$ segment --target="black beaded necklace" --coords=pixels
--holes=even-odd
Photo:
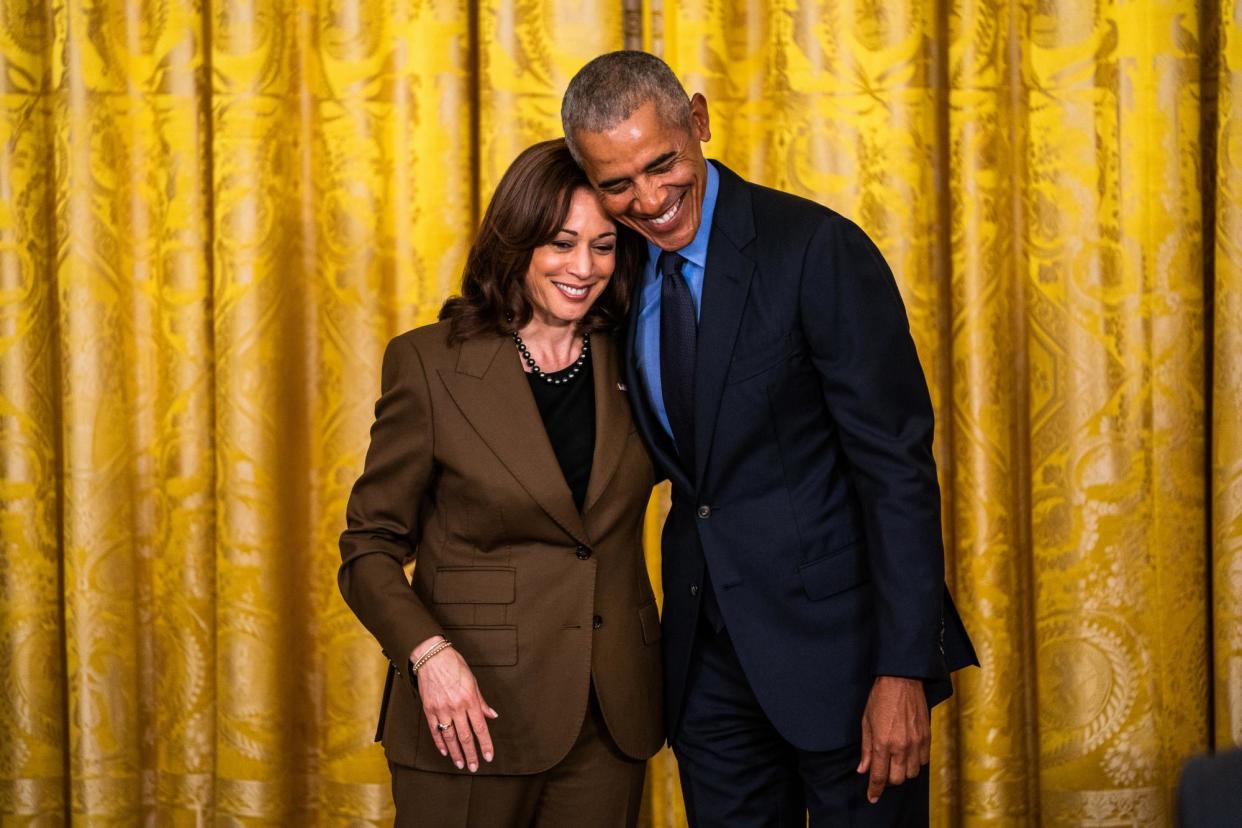
[[[590,345],[590,332],[584,332],[582,349],[579,358],[568,368],[556,373],[568,372],[565,376],[557,377],[541,370],[518,333],[514,331],[512,335],[518,350],[533,374],[540,377],[550,384],[557,385],[566,383],[574,379],[580,372],[588,357]]]

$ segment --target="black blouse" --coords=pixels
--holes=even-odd
[[[592,465],[595,440],[595,404],[592,360],[588,349],[587,358],[576,376],[560,384],[549,383],[543,375],[527,374],[527,378],[551,444],[579,512],[583,510]],[[555,379],[567,378],[574,365],[566,369],[546,375]]]

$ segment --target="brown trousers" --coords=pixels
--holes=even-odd
[[[638,820],[646,763],[623,755],[609,734],[592,689],[589,704],[580,735],[564,759],[546,772],[529,775],[461,775],[424,771],[390,762],[396,811],[395,828],[592,828],[634,828]]]

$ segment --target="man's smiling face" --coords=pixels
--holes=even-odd
[[[586,174],[594,187],[605,210],[620,222],[633,229],[663,250],[675,251],[684,248],[694,239],[699,227],[706,181],[706,165],[701,146],[710,136],[706,100],[697,93],[691,100],[690,126],[671,123],[660,115],[654,102],[648,101],[614,126],[601,132],[578,131],[573,137]]]

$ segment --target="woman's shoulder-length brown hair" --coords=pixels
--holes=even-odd
[[[460,294],[445,301],[438,318],[450,321],[449,342],[456,342],[486,333],[508,334],[525,326],[534,314],[525,279],[534,249],[551,242],[564,225],[576,189],[590,189],[589,182],[568,151],[563,138],[535,144],[520,153],[501,178],[467,257]],[[580,323],[579,331],[614,331],[624,323],[631,295],[646,256],[646,246],[639,235],[616,222],[615,270],[605,289]]]

